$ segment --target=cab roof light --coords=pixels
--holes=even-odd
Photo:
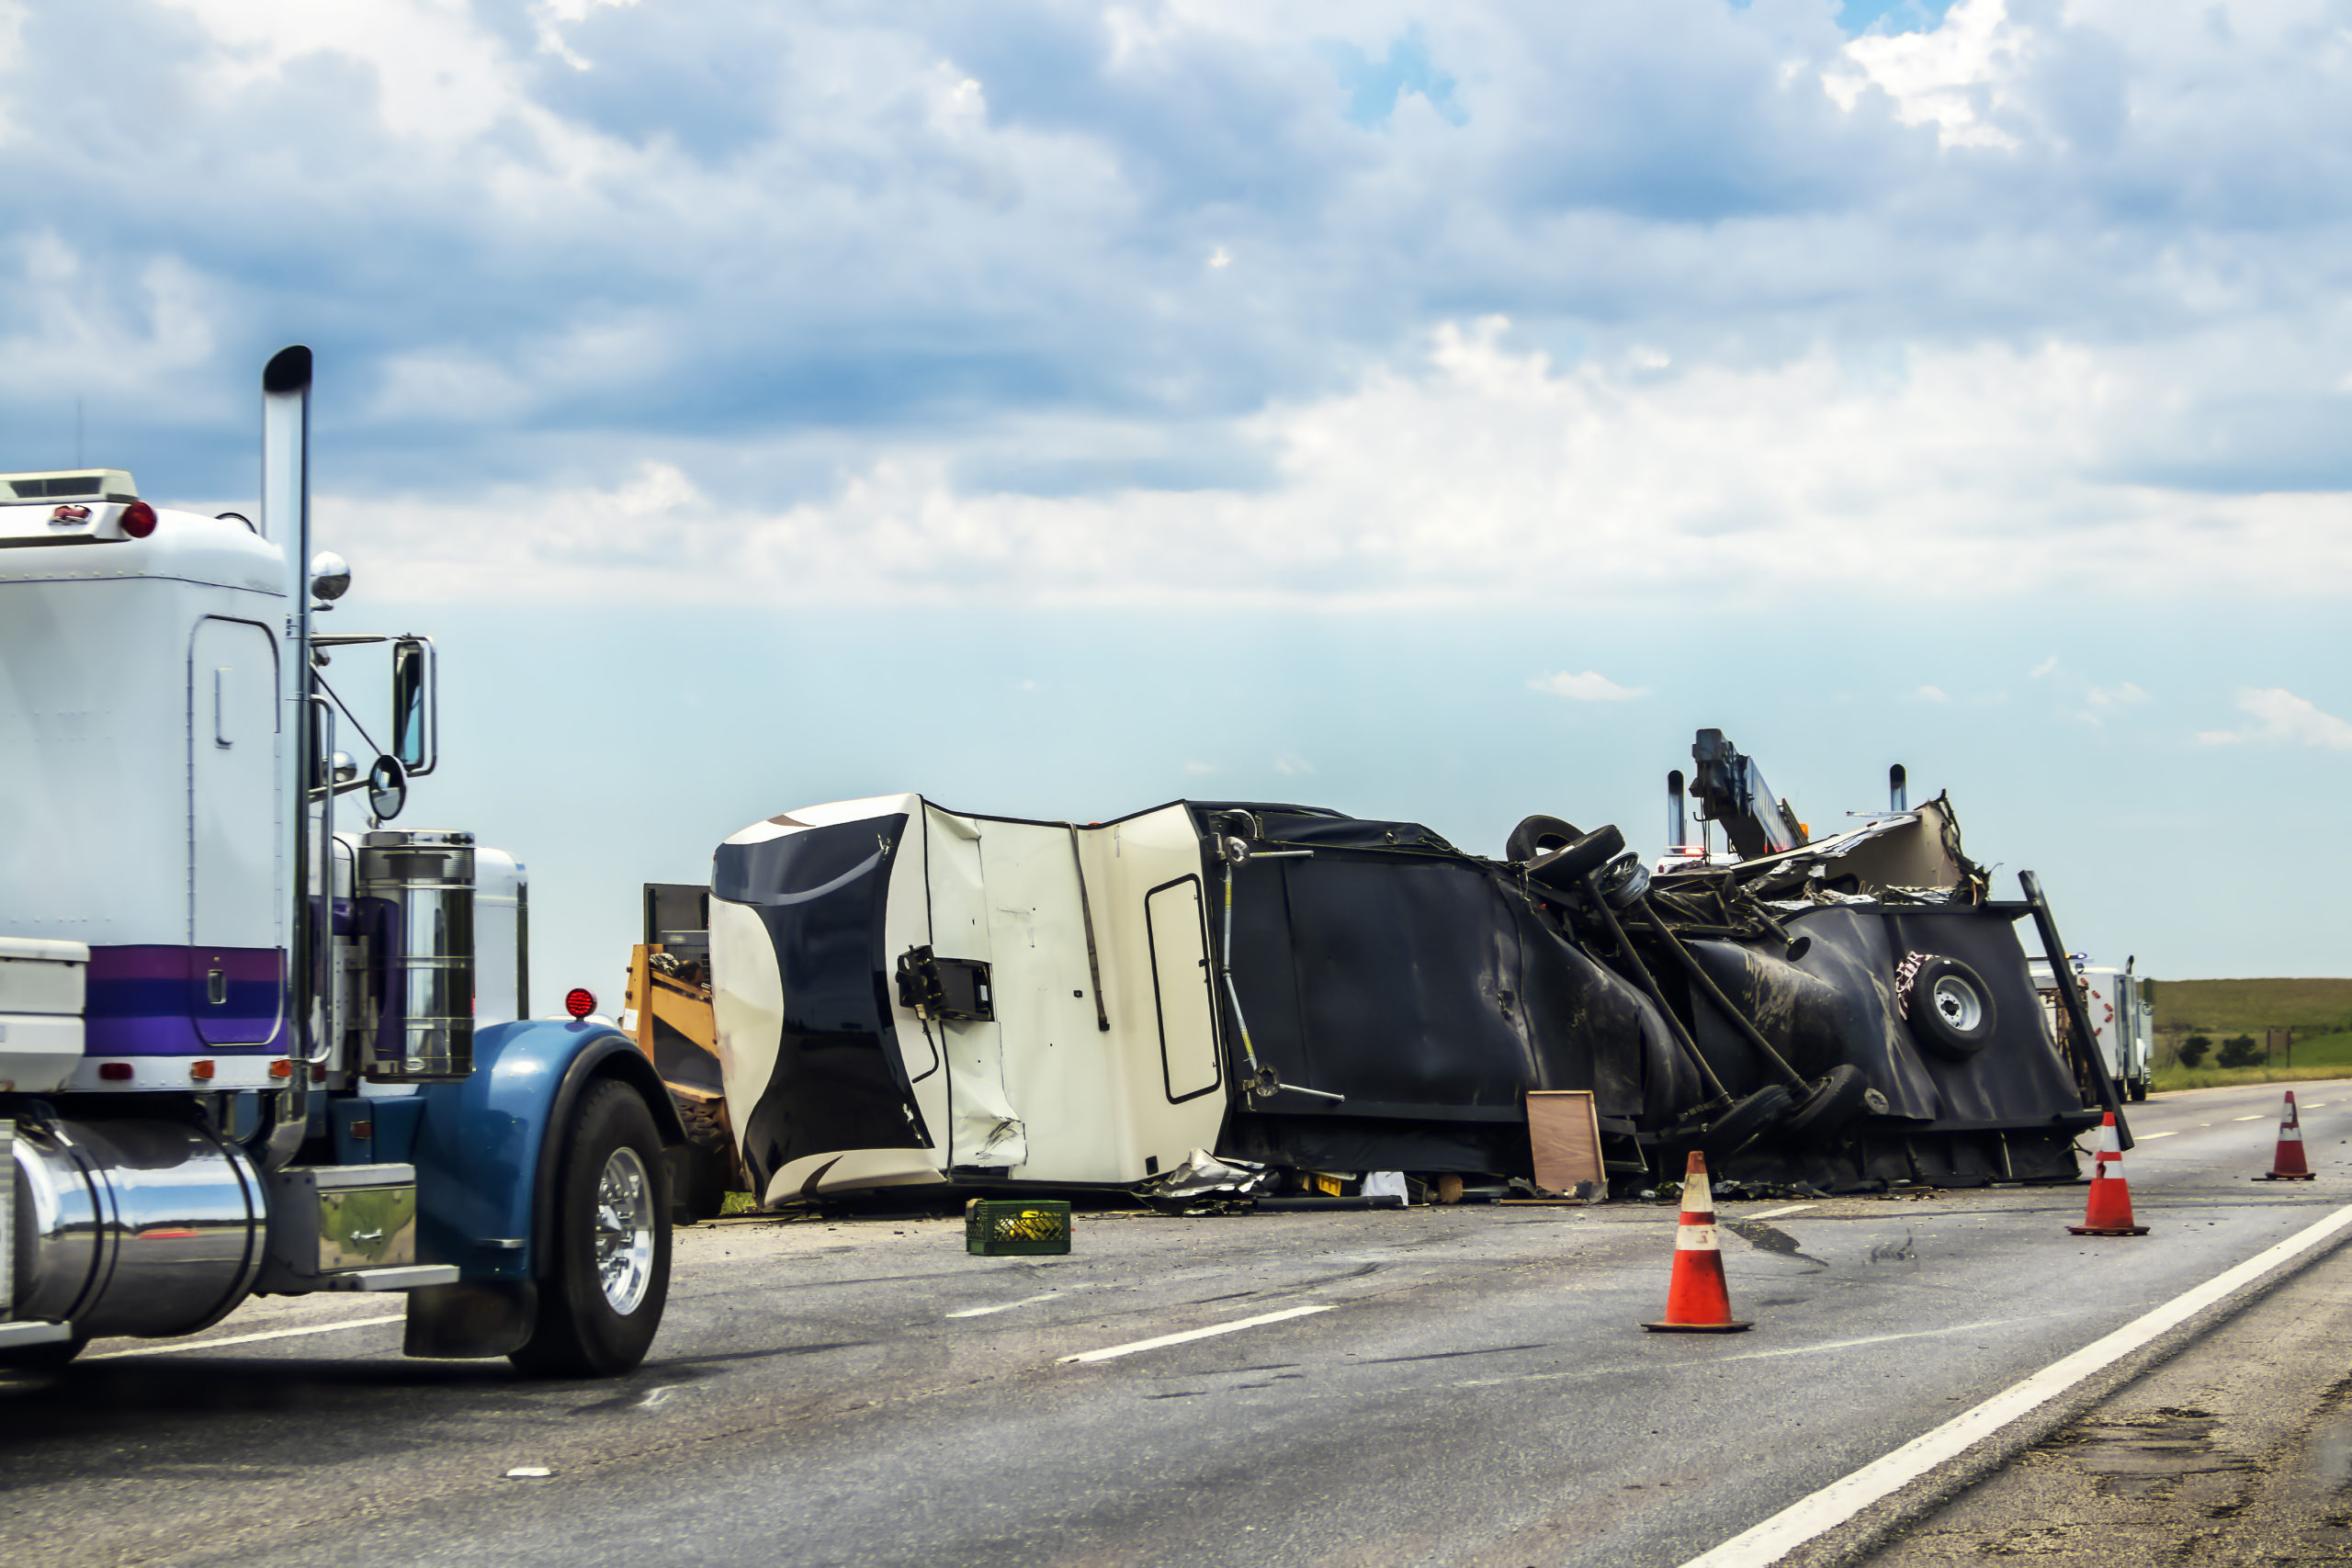
[[[132,501],[120,513],[120,525],[125,535],[131,538],[144,539],[153,533],[157,525],[157,515],[153,508],[143,501]]]
[[[0,502],[35,502],[49,499],[74,498],[112,502],[129,502],[139,499],[135,482],[128,471],[117,469],[83,469],[0,475]]]

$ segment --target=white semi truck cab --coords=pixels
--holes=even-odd
[[[340,558],[311,553],[307,475],[311,353],[297,346],[274,356],[264,375],[262,494],[254,518],[155,507],[123,468],[0,474],[0,1367],[62,1365],[93,1337],[199,1332],[255,1292],[405,1292],[410,1354],[511,1357],[527,1370],[571,1375],[624,1371],[647,1352],[667,1292],[670,1209],[663,1148],[684,1136],[671,1099],[628,1038],[594,1020],[528,1018],[526,869],[462,830],[393,828],[413,781],[438,766],[435,649],[425,637],[321,633],[314,626],[350,581]],[[339,748],[389,707],[386,750],[363,770]]]

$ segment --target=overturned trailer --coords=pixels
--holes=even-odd
[[[768,1205],[891,1188],[1133,1188],[1172,1173],[1193,1151],[1296,1169],[1529,1177],[1531,1092],[1589,1090],[1608,1173],[1621,1189],[1659,1179],[1699,1147],[1731,1176],[1849,1190],[1901,1180],[1944,1185],[2075,1179],[2075,1136],[2098,1121],[2109,1079],[2044,1025],[2018,927],[2030,916],[2045,948],[2064,953],[2041,897],[1995,901],[1944,798],[1873,815],[1859,829],[1814,840],[1720,732],[1703,731],[1694,751],[1700,818],[1726,846],[1684,845],[1682,775],[1672,775],[1673,846],[1655,869],[1625,848],[1620,830],[1531,817],[1497,860],[1463,852],[1424,826],[1283,804],[1179,801],[1102,824],[956,814],[910,794],[796,809],[734,834],[714,856],[707,937],[717,1062],[742,1169]]]

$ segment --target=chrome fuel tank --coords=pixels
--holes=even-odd
[[[243,1150],[191,1123],[140,1119],[80,1122],[30,1118],[18,1122],[12,1148],[16,1207],[14,1314],[72,1323],[85,1336],[164,1336],[197,1331],[225,1314],[249,1293],[265,1258],[266,1213],[261,1177]]]
[[[368,1053],[367,1077],[383,1082],[462,1078],[471,1071],[474,1021],[474,899],[476,874],[474,837],[466,831],[389,830],[369,831],[359,840],[356,887],[364,927],[372,942],[380,979],[377,994],[380,1010]]]

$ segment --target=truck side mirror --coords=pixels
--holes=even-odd
[[[433,645],[428,637],[401,637],[395,640],[392,652],[392,756],[409,778],[431,773],[437,761],[436,673]]]

